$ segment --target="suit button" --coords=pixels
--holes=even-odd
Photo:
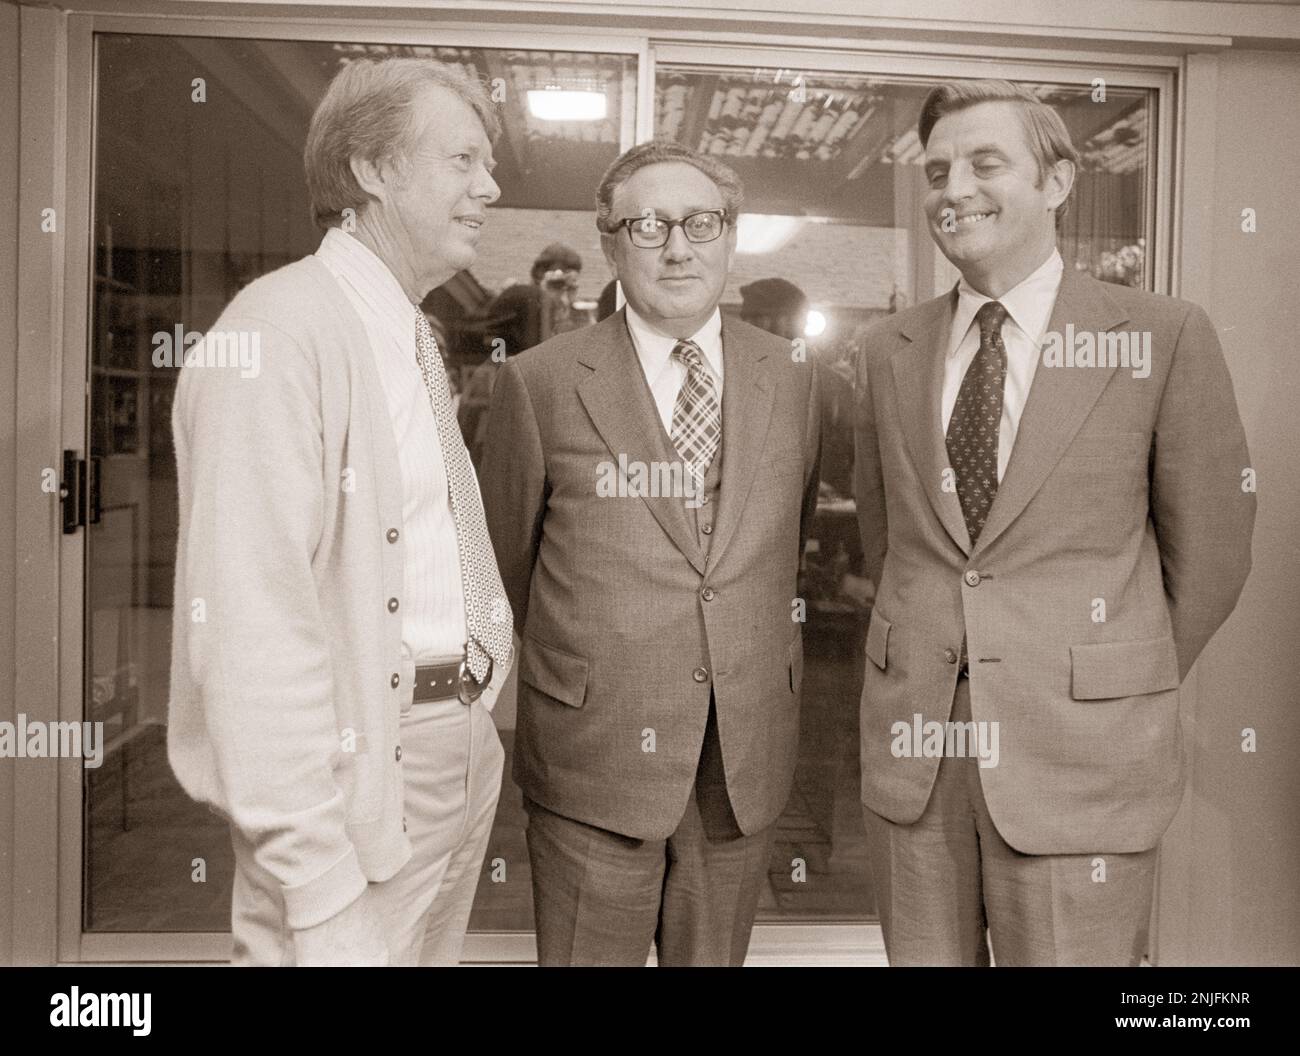
[[[705,602],[713,600],[715,596],[715,592],[712,587],[706,586],[701,590],[701,596]]]
[[[393,597],[393,598],[388,599],[387,606],[389,612],[396,612],[399,606],[399,602],[397,598]]]
[[[975,587],[979,585],[981,581],[981,574],[975,570],[969,570],[964,575],[964,581],[968,586]]]
[[[402,758],[402,749],[400,745],[397,745],[395,751],[395,761],[400,762]]]
[[[705,683],[708,679],[708,671],[703,667],[697,667],[693,672],[693,679],[698,683]]]
[[[386,534],[387,541],[391,543],[397,543],[399,536],[399,531],[395,528],[390,528]]]
[[[397,673],[393,673],[390,680],[390,684],[392,688],[397,688],[400,683],[400,675]]]
[[[710,535],[713,530],[713,526],[710,524],[704,524],[701,528],[702,533],[706,535]]]
[[[959,656],[958,652],[950,648],[944,650],[944,656],[947,663],[952,664],[957,663]]]

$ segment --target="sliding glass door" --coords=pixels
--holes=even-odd
[[[590,321],[607,278],[593,219],[593,190],[601,173],[634,138],[637,60],[635,54],[104,33],[96,38],[89,452],[99,484],[86,540],[84,718],[106,723],[105,764],[85,776],[81,923],[87,933],[220,933],[229,929],[233,858],[226,824],[179,789],[166,759],[167,702],[177,521],[176,471],[169,416],[185,343],[208,328],[239,289],[257,277],[314,251],[320,237],[309,216],[301,156],[310,117],[335,70],[356,58],[394,55],[422,56],[462,66],[491,85],[505,128],[495,151],[502,197],[491,211],[475,266],[431,293],[423,307],[442,336],[454,385],[461,390],[491,350],[494,331],[483,322],[497,292],[528,279],[533,259],[551,242],[568,244],[584,264],[566,303],[568,326]],[[521,795],[507,779],[488,857],[507,866],[485,872],[472,923],[474,930],[525,933],[533,928]],[[513,686],[495,711],[507,752],[513,744]],[[589,105],[579,112],[555,107],[554,89],[583,93]]]
[[[523,284],[543,247],[562,242],[583,264],[548,328],[586,325],[611,307],[613,292],[592,217],[596,181],[621,150],[654,134],[721,157],[741,174],[748,192],[736,263],[722,311],[739,314],[752,283],[779,278],[803,291],[809,311],[798,322],[825,385],[823,474],[815,526],[800,576],[808,613],[800,757],[793,796],[781,820],[752,949],[755,957],[879,957],[879,935],[858,799],[857,712],[864,636],[875,586],[864,576],[852,492],[850,363],[871,320],[948,289],[956,276],[933,248],[921,217],[922,173],[915,124],[921,98],[938,80],[971,75],[1011,76],[1061,108],[1084,158],[1063,247],[1066,263],[1113,281],[1162,290],[1168,267],[1169,75],[1135,68],[1111,71],[1100,100],[1090,82],[1097,71],[914,55],[764,50],[721,39],[709,46],[651,45],[644,36],[545,39],[409,31],[388,42],[372,28],[366,42],[326,39],[312,27],[260,35],[225,24],[149,20],[149,33],[125,31],[118,18],[87,44],[94,61],[83,122],[90,131],[86,267],[88,303],[68,316],[85,321],[87,397],[84,448],[94,481],[85,531],[83,607],[64,616],[69,641],[83,641],[83,678],[67,714],[105,723],[104,765],[72,774],[83,806],[78,826],[63,835],[67,932],[84,958],[219,957],[228,928],[233,861],[226,824],[178,788],[165,755],[177,507],[170,411],[185,343],[204,331],[245,283],[314,250],[321,234],[310,224],[301,157],[310,115],[339,65],[365,56],[416,55],[462,65],[491,85],[505,128],[496,150],[502,199],[492,208],[475,265],[432,293],[422,307],[441,335],[471,449],[482,428],[475,377],[500,335],[499,295]],[[532,914],[522,803],[507,763],[501,802],[471,921],[470,957],[529,960]],[[513,744],[514,692],[508,684],[494,713],[508,754]]]
[[[865,578],[851,484],[853,460],[851,365],[871,321],[951,289],[958,274],[933,245],[921,208],[926,187],[916,127],[922,101],[932,86],[954,75],[945,71],[908,75],[790,66],[791,54],[772,54],[773,63],[720,64],[714,51],[698,62],[683,48],[675,60],[659,55],[655,80],[655,133],[721,159],[744,181],[746,204],[723,311],[744,312],[770,328],[799,297],[786,283],[805,296],[810,310],[800,319],[810,358],[822,373],[824,437],[821,491],[800,582],[807,609],[800,751],[793,794],[780,825],[759,922],[859,922],[877,919],[859,797],[858,704],[862,683],[862,646],[876,586]],[[1155,89],[1063,83],[1048,76],[1018,79],[1060,111],[1082,156],[1076,190],[1060,243],[1066,264],[1106,280],[1150,288],[1154,278],[1147,259],[1155,196]]]

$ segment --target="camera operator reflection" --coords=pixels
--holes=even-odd
[[[533,263],[530,283],[509,285],[470,321],[473,330],[481,334],[490,356],[469,375],[461,397],[458,420],[473,463],[479,466],[482,445],[486,432],[487,412],[496,378],[496,370],[506,358],[539,344],[555,334],[587,325],[592,320],[574,307],[582,261],[578,253],[565,244],[556,242],[545,247]]]

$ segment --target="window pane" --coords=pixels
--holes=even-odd
[[[656,75],[656,132],[726,161],[742,177],[746,198],[735,263],[723,301],[723,312],[740,313],[742,287],[761,279],[781,278],[798,286],[812,303],[806,331],[809,354],[824,375],[822,490],[799,587],[807,605],[800,755],[792,798],[782,818],[759,917],[760,921],[861,920],[876,917],[859,800],[858,717],[865,633],[875,586],[861,576],[862,555],[851,491],[853,453],[851,364],[866,326],[874,319],[952,288],[959,275],[933,245],[921,209],[926,187],[916,126],[922,100],[937,81],[768,68],[659,64]],[[1029,88],[1060,111],[1082,156],[1076,187],[1060,240],[1065,263],[1113,282],[1149,286],[1146,234],[1154,185],[1149,159],[1154,92],[1108,86],[1102,101],[1088,88],[1033,83]],[[773,310],[760,324],[772,329],[780,312]]]
[[[635,103],[635,58],[620,55],[147,36],[97,36],[90,454],[101,463],[102,511],[88,538],[86,719],[105,722],[106,756],[99,770],[86,770],[83,924],[93,931],[227,931],[234,860],[225,823],[178,788],[166,759],[166,726],[177,508],[170,416],[178,369],[160,351],[208,328],[239,289],[255,278],[314,251],[321,237],[309,217],[302,157],[310,116],[339,64],[367,55],[414,55],[462,65],[488,82],[505,126],[495,150],[502,200],[489,212],[476,265],[432,293],[423,306],[442,328],[452,376],[457,381],[490,353],[493,334],[476,321],[503,286],[528,279],[533,260],[547,243],[566,242],[587,264],[566,300],[564,326],[588,318],[606,281],[593,214],[593,188],[631,130]],[[519,792],[507,776],[489,858],[506,856],[508,883],[483,883],[473,926],[531,929],[531,904]],[[503,698],[495,713],[508,751],[512,741],[513,700]]]

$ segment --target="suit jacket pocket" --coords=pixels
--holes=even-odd
[[[1071,696],[1077,700],[1097,700],[1143,695],[1177,688],[1180,682],[1176,649],[1172,636],[1158,638],[1071,646],[1072,685]]]
[[[588,661],[545,644],[530,636],[524,636],[520,660],[519,679],[543,693],[573,707],[581,707],[584,702],[588,671]]]
[[[866,654],[879,669],[885,670],[887,665],[887,652],[889,635],[893,625],[880,614],[878,610],[873,607],[867,634],[865,649]]]

